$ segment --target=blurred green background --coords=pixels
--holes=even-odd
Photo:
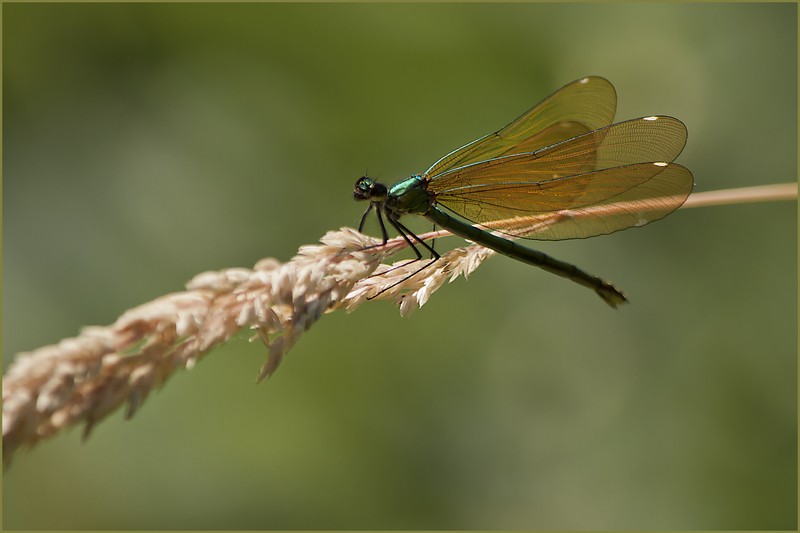
[[[445,287],[408,320],[387,302],[368,303],[351,315],[332,313],[308,331],[268,383],[252,384],[266,351],[244,335],[212,353],[193,370],[180,372],[128,423],[118,414],[100,424],[85,444],[76,429],[18,455],[2,481],[5,529],[796,529],[797,209],[793,202],[682,210],[658,224],[602,238],[534,246],[617,283],[632,303],[614,312],[588,290],[505,257],[492,258],[469,279]],[[678,161],[694,171],[697,191],[796,180],[797,168],[797,7],[793,4],[614,5],[592,4],[294,5],[3,4],[3,367],[18,353],[76,335],[83,325],[111,323],[125,309],[181,288],[196,272],[252,264],[264,256],[285,260],[332,228],[357,225],[363,206],[352,202],[352,183],[365,172],[390,182],[424,170],[442,154],[504,125],[559,86],[590,73],[607,77],[618,87],[619,119],[670,113],[687,123],[690,142]]]

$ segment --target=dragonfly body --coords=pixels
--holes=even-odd
[[[384,233],[384,244],[387,238],[381,216],[382,212],[389,221],[409,242],[419,259],[421,256],[407,236],[417,237],[404,227],[398,227],[400,217],[407,214],[416,214],[424,216],[440,227],[446,228],[454,234],[492,249],[500,253],[572,280],[597,292],[603,300],[613,307],[627,301],[623,294],[611,284],[578,268],[571,264],[560,261],[548,255],[462,222],[436,206],[435,199],[427,190],[427,181],[423,175],[414,175],[388,188],[367,177],[360,178],[356,186],[356,199],[370,199],[371,205],[362,218],[361,227],[370,210],[375,207]],[[423,240],[417,241],[425,247],[438,259],[438,253],[427,245]],[[365,198],[358,196],[362,191],[366,192]]]
[[[593,289],[612,308],[627,301],[621,292],[609,283],[570,264],[519,244],[514,239],[558,240],[591,237],[643,225],[668,215],[683,203],[694,185],[690,171],[672,162],[685,145],[686,128],[679,120],[666,116],[645,117],[612,124],[617,98],[612,85],[601,77],[587,77],[565,86],[504,128],[461,147],[440,159],[425,173],[412,176],[389,187],[364,176],[355,183],[354,198],[370,202],[358,228],[362,231],[367,215],[375,209],[385,243],[388,237],[383,218],[408,242],[418,259],[422,257],[412,238],[438,259],[438,253],[404,226],[399,218],[411,214],[424,216],[442,228],[507,256],[539,267]]]

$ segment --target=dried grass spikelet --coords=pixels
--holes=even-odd
[[[283,264],[273,259],[260,260],[253,269],[236,268],[200,274],[188,283],[186,291],[166,295],[125,312],[112,325],[85,327],[79,336],[26,353],[19,354],[3,378],[3,445],[5,465],[9,465],[14,451],[21,446],[30,446],[80,422],[85,422],[84,438],[98,421],[127,403],[126,417],[131,417],[153,389],[162,385],[180,368],[193,366],[201,357],[245,328],[250,328],[268,348],[268,357],[258,376],[259,380],[271,375],[302,334],[325,313],[340,309],[350,312],[369,299],[392,299],[398,302],[403,316],[423,305],[444,282],[472,272],[493,251],[477,246],[453,249],[427,268],[419,269],[429,262],[401,261],[393,266],[381,263],[407,245],[399,238],[384,244],[348,228],[326,234],[319,245],[302,246],[295,257]],[[441,236],[447,232],[436,232],[426,238]]]

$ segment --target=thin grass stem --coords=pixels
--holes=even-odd
[[[476,245],[454,248],[424,270],[405,260],[390,265],[385,261],[409,245],[402,237],[383,243],[347,227],[324,235],[320,244],[301,246],[296,256],[284,264],[272,258],[259,261],[252,269],[236,268],[199,274],[188,283],[185,291],[166,295],[125,312],[109,326],[88,326],[76,337],[18,355],[3,377],[3,464],[9,465],[17,448],[32,446],[82,422],[87,437],[95,424],[124,405],[127,417],[132,416],[153,390],[164,385],[179,368],[190,368],[209,352],[245,328],[267,347],[267,358],[258,375],[259,381],[273,374],[288,351],[310,327],[326,313],[342,309],[349,313],[370,299],[389,299],[398,304],[403,317],[421,307],[445,282],[468,276],[494,251]],[[693,207],[797,199],[796,183],[692,194],[683,207]],[[534,219],[533,231],[572,213],[555,213]],[[445,229],[419,235],[423,241],[451,235]],[[591,216],[587,209],[580,216]]]

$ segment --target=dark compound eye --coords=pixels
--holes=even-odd
[[[372,179],[366,176],[363,176],[357,180],[356,185],[357,188],[362,191],[367,191],[371,188],[374,183]]]
[[[374,180],[366,176],[363,176],[356,181],[354,192],[354,196],[357,200],[361,200],[368,199],[373,188],[375,184]]]

